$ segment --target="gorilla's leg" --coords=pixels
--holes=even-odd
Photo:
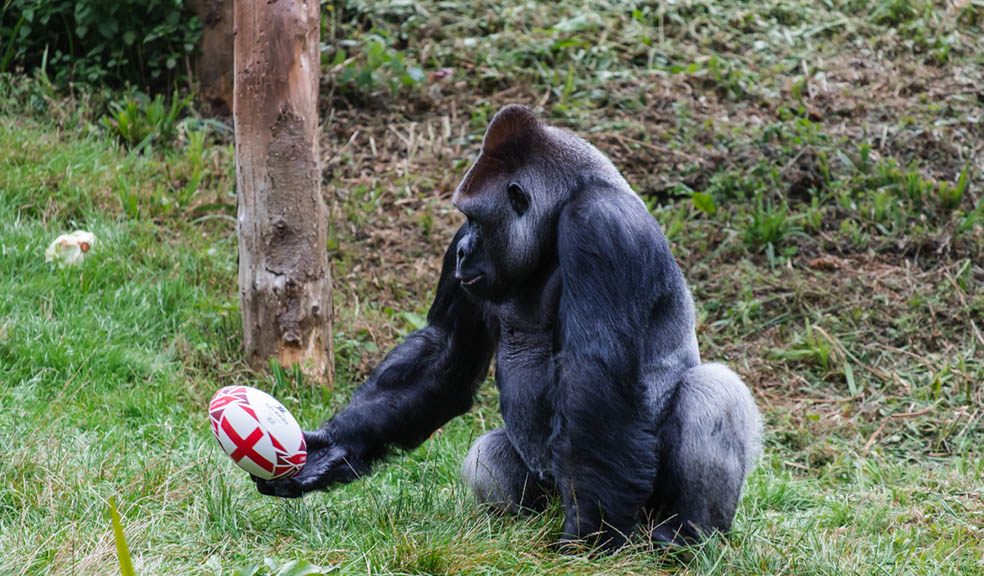
[[[733,371],[721,364],[704,364],[686,371],[681,378],[675,404],[660,429],[661,459],[653,495],[648,507],[655,524],[652,534],[654,540],[679,544],[691,542],[716,530],[724,532],[730,529],[745,480],[761,451],[761,420],[753,398],[747,387]]]
[[[483,435],[476,440],[465,457],[462,468],[462,477],[472,490],[479,502],[501,510],[514,513],[522,511],[538,511],[544,508],[548,499],[548,488],[541,483],[521,459],[504,430],[497,429]]]

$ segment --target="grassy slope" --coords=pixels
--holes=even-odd
[[[984,395],[984,301],[982,177],[979,19],[984,16],[905,2],[826,8],[807,3],[719,3],[710,9],[684,2],[661,11],[606,9],[595,19],[570,8],[495,3],[443,4],[445,10],[407,14],[398,2],[342,16],[336,32],[363,41],[356,29],[375,29],[392,51],[430,71],[452,66],[452,78],[411,87],[394,99],[383,88],[396,69],[356,57],[335,66],[334,115],[325,123],[334,227],[330,241],[337,283],[339,389],[329,394],[281,377],[250,376],[237,361],[238,331],[228,149],[177,150],[132,158],[60,102],[49,101],[46,119],[32,120],[10,107],[0,120],[0,468],[0,574],[107,574],[116,569],[105,499],[117,494],[140,574],[214,573],[206,558],[226,570],[270,557],[339,564],[343,573],[609,573],[982,574]],[[396,458],[368,480],[299,502],[264,500],[212,443],[202,408],[215,387],[240,382],[259,385],[279,397],[309,427],[325,417],[426,308],[441,246],[457,221],[446,200],[491,110],[505,101],[543,102],[550,119],[580,131],[610,154],[649,202],[670,236],[698,300],[703,355],[732,363],[752,385],[768,418],[767,456],[751,479],[733,534],[674,559],[645,545],[606,559],[560,556],[553,551],[560,511],[521,520],[490,518],[475,509],[456,478],[459,460],[473,437],[498,424],[495,394],[486,387],[474,412],[448,425],[413,454]],[[57,233],[77,227],[95,231],[101,243],[80,269],[55,270],[43,262],[43,248]],[[208,166],[208,177],[191,206],[165,202],[198,163]],[[942,198],[965,166],[974,184],[954,204]],[[139,213],[121,211],[117,195],[122,187],[139,199]],[[374,73],[368,86],[343,81],[345,68]],[[435,13],[454,25],[450,33],[432,24]]]

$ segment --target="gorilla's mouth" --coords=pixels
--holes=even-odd
[[[474,276],[461,279],[461,286],[469,286],[473,285],[483,278],[485,274],[479,274]]]

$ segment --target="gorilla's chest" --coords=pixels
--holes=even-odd
[[[500,342],[496,371],[496,381],[500,391],[500,407],[508,436],[528,466],[544,479],[550,474],[549,441],[553,411],[551,399],[553,376],[553,361],[552,338],[550,334],[525,333],[508,335],[504,333]]]
[[[539,299],[530,302],[509,304],[498,309],[501,329],[496,368],[496,381],[500,391],[500,406],[507,434],[529,468],[544,479],[550,478],[551,472],[549,442],[552,428],[556,354],[554,332],[557,282],[547,282]]]

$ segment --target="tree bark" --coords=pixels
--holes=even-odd
[[[251,366],[260,370],[275,356],[284,367],[299,363],[306,374],[328,385],[333,381],[331,281],[326,248],[327,213],[320,189],[317,104],[319,64],[319,1],[235,0],[235,65],[234,112],[238,199],[239,279],[246,357]]]
[[[203,31],[200,43],[200,52],[196,64],[196,71],[203,114],[210,116],[228,117],[232,113],[233,102],[234,39],[233,34],[234,12],[233,8],[234,0],[191,0],[190,6],[203,25]]]

